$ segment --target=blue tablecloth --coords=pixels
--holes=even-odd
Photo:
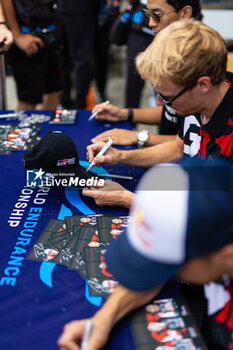
[[[97,310],[100,300],[92,298],[88,299],[85,282],[77,273],[66,268],[52,263],[41,263],[25,259],[29,251],[50,218],[61,219],[65,216],[94,213],[111,213],[115,215],[128,215],[127,209],[113,207],[103,208],[97,207],[91,198],[83,197],[77,189],[72,192],[63,188],[52,188],[47,192],[43,192],[39,189],[25,189],[25,170],[22,166],[23,152],[13,152],[9,155],[0,155],[1,162],[0,189],[1,197],[0,216],[1,220],[0,243],[0,311],[1,318],[0,335],[0,350],[53,350],[58,349],[56,341],[60,334],[65,323],[75,319],[90,317]],[[43,122],[40,136],[44,135],[48,130],[61,130],[70,136],[74,141],[78,150],[80,160],[86,160],[86,146],[91,143],[90,139],[99,133],[113,127],[131,128],[128,123],[101,123],[95,120],[87,122],[90,112],[84,111],[79,111],[76,125],[53,125]],[[132,337],[127,322],[122,321],[115,329],[106,349],[135,349]],[[120,182],[127,188],[133,190],[138,180],[143,173],[143,169],[124,166],[117,166],[113,167],[105,167],[109,172],[133,176],[135,180]],[[18,210],[18,225],[14,227],[9,225],[15,216],[16,210]],[[40,213],[40,217],[33,221],[31,214],[35,212]],[[20,237],[28,238],[23,246]]]

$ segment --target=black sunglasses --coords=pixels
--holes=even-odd
[[[165,104],[169,106],[173,103],[172,102],[182,95],[184,93],[190,89],[190,88],[185,87],[187,88],[182,89],[179,93],[172,97],[167,96],[160,94],[162,93],[157,92],[157,94],[159,97],[164,103]]]
[[[153,10],[145,9],[143,9],[143,12],[145,16],[148,20],[149,20],[151,16],[153,20],[157,23],[161,22],[160,21],[160,18],[163,16],[173,12],[176,12],[176,10],[171,10],[171,11],[159,14]]]

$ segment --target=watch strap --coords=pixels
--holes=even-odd
[[[132,108],[128,108],[128,115],[127,122],[132,122],[133,120],[134,113]]]
[[[2,21],[1,20],[0,25],[3,24],[9,29],[10,29],[9,25],[6,21]]]

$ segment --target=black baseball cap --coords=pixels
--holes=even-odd
[[[23,164],[24,168],[29,169],[42,169],[48,172],[53,173],[64,173],[71,174],[82,179],[87,179],[93,176],[93,174],[85,170],[79,163],[79,159],[77,150],[75,145],[72,139],[66,134],[60,131],[48,131],[42,138],[38,144],[33,147],[30,151],[26,152],[23,158]]]

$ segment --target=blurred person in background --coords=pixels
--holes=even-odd
[[[9,49],[13,42],[13,35],[9,28],[9,26],[7,22],[5,20],[5,15],[4,17],[2,6],[0,2],[0,44],[4,46],[1,47],[2,50],[6,51]]]
[[[109,55],[110,43],[109,36],[110,30],[114,20],[118,17],[119,13],[119,9],[120,1],[116,0],[99,0],[99,6],[96,21],[95,35],[94,52],[94,76],[96,84],[97,89],[96,94],[98,102],[107,101],[106,91],[106,87],[108,75],[109,59]]]
[[[152,41],[154,37],[154,34],[152,30],[148,25],[148,21],[144,17],[142,10],[146,8],[147,0],[130,0],[129,2],[135,9],[131,19],[131,24],[128,36],[127,45],[127,61],[126,59],[127,67],[125,94],[125,107],[138,108],[140,105],[141,96],[145,81],[141,78],[136,69],[135,63],[135,59],[139,52],[144,51],[146,48]]]
[[[63,107],[79,109],[86,109],[86,98],[93,75],[94,49],[94,34],[96,17],[96,13],[99,5],[97,0],[58,0],[58,7],[60,15],[61,24],[63,28],[65,41],[63,50],[65,51],[65,59],[62,64],[64,85],[64,94],[61,98],[61,103]],[[70,73],[73,71],[75,96],[72,102],[71,93],[72,82],[70,82]],[[70,67],[67,69],[67,64]]]
[[[14,37],[14,43],[7,54],[7,58],[13,73],[16,82],[18,98],[18,102],[17,109],[27,110],[31,110],[35,109],[37,105],[41,103],[41,109],[55,109],[58,104],[61,91],[61,80],[59,72],[59,61],[55,50],[58,44],[56,35],[55,16],[56,1],[52,0],[2,0],[2,5],[7,22],[8,22]]]
[[[76,0],[58,0],[59,26],[62,40],[61,61],[64,91],[61,97],[61,103],[64,108],[71,108],[84,109],[87,107],[86,102],[88,91],[94,77],[96,81],[98,101],[106,100],[106,86],[108,66],[108,51],[110,44],[109,37],[109,33],[113,20],[117,17],[118,13],[119,1],[115,0],[81,0],[77,2]],[[74,98],[71,94],[74,87]]]
[[[70,95],[70,91],[72,84],[69,88],[70,73],[68,77],[66,71],[64,71],[65,87],[65,94],[61,97],[61,102],[64,107],[70,107],[77,109],[86,109],[86,98],[94,73],[94,50],[95,28],[96,18],[99,6],[99,1],[93,0],[58,0],[58,6],[66,43],[66,62],[61,65],[64,70],[67,61],[71,70],[74,74],[74,83],[75,97],[73,102]]]

